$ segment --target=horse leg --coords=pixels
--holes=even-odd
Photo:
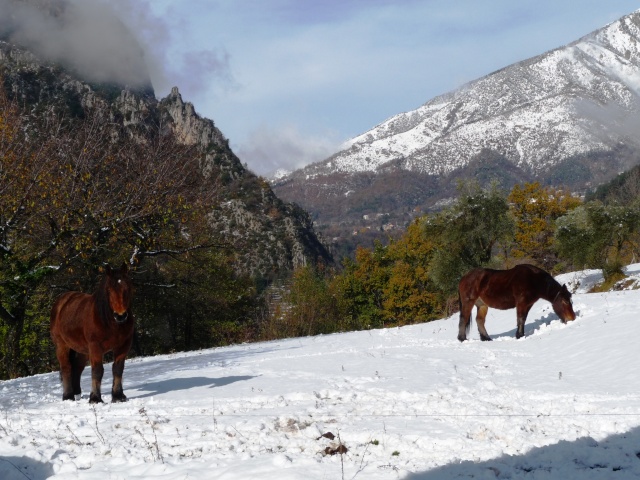
[[[473,308],[473,302],[465,301],[460,300],[460,307],[459,328],[458,339],[461,343],[466,340],[470,327],[472,310]]]
[[[62,400],[75,400],[75,397],[73,393],[72,380],[72,374],[71,349],[61,342],[60,344],[56,345],[56,353],[60,366],[60,374],[62,382],[63,394]]]
[[[95,353],[94,349],[90,349],[91,376],[92,378],[92,387],[89,399],[89,403],[102,403],[103,401],[101,397],[101,383],[104,372],[103,360],[103,356],[100,350],[96,349],[100,353]]]
[[[81,395],[81,375],[85,367],[87,359],[87,356],[78,352],[73,352],[75,353],[74,358],[72,362],[72,386],[74,395],[78,400]]]
[[[523,338],[525,334],[524,332],[524,328],[527,316],[532,305],[527,305],[525,306],[521,305],[517,305],[517,322],[516,339]]]
[[[488,310],[488,306],[479,298],[476,303],[477,309],[476,322],[480,337],[482,341],[492,341],[485,328],[485,321]]]
[[[112,370],[113,374],[112,397],[112,402],[127,402],[127,397],[123,394],[122,378],[126,356],[128,352],[128,348],[123,352],[119,353],[115,356]]]

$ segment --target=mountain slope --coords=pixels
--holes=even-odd
[[[314,208],[315,198],[307,198],[305,191],[316,185],[319,199],[335,198],[343,203],[343,214],[362,210],[346,197],[354,182],[349,179],[372,174],[385,178],[391,172],[405,171],[429,185],[438,184],[435,188],[403,206],[429,208],[439,200],[453,194],[451,183],[446,178],[470,176],[473,172],[464,170],[475,160],[489,152],[506,159],[518,174],[506,183],[534,178],[546,183],[565,184],[577,190],[600,183],[639,162],[640,140],[637,134],[640,105],[640,12],[635,12],[569,45],[507,67],[470,83],[457,90],[435,98],[413,111],[397,115],[348,142],[346,148],[324,161],[306,167],[274,182],[275,191],[287,199],[298,202],[314,214],[319,223],[340,221],[338,217],[325,214],[324,210]],[[361,197],[378,197],[376,189],[363,188]]]
[[[496,341],[480,343],[474,326],[470,342],[457,342],[457,316],[420,325],[286,340],[128,360],[123,379],[128,403],[90,405],[86,396],[91,382],[88,370],[82,377],[83,398],[78,402],[62,402],[58,372],[0,382],[0,477],[6,480],[41,479],[163,478],[168,480],[190,478],[287,480],[312,479],[426,480],[520,478],[616,480],[640,477],[640,362],[635,335],[640,290],[588,294],[584,292],[601,276],[592,271],[561,276],[573,290],[577,320],[562,325],[546,301],[536,303],[529,314],[524,339],[515,340],[515,310],[489,310],[486,326]],[[628,269],[640,284],[640,264]],[[112,369],[105,368],[106,384]]]
[[[283,274],[298,265],[319,261],[330,262],[330,255],[316,234],[308,214],[299,207],[280,201],[267,183],[246,169],[228,145],[228,141],[212,121],[198,115],[193,104],[184,101],[176,87],[165,99],[156,99],[147,74],[138,75],[143,80],[133,87],[127,87],[116,81],[86,75],[82,68],[65,59],[41,57],[38,50],[25,47],[34,43],[19,20],[19,13],[24,13],[25,6],[32,7],[27,12],[31,21],[37,18],[40,24],[57,24],[60,15],[67,14],[60,22],[64,25],[76,5],[61,0],[17,2],[13,0],[1,0],[0,6],[14,5],[18,19],[14,25],[9,25],[5,17],[0,24],[0,78],[6,94],[36,118],[43,112],[53,110],[69,118],[82,117],[88,109],[100,109],[107,113],[114,123],[127,127],[133,135],[144,139],[145,133],[161,126],[171,129],[181,142],[195,146],[206,155],[202,166],[203,172],[222,200],[210,217],[211,227],[221,240],[238,247],[236,266],[239,270],[259,277],[272,278]],[[136,45],[131,46],[128,39],[123,48],[131,48],[133,53],[115,52],[117,58],[135,57],[139,51]],[[111,58],[103,58],[103,64],[112,63]]]

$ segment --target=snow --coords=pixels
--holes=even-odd
[[[269,180],[274,181],[280,180],[281,179],[289,175],[291,172],[290,170],[279,168],[281,169],[278,169],[270,175]]]
[[[378,172],[391,161],[405,169],[432,175],[446,175],[462,167],[485,148],[499,152],[512,162],[535,173],[549,168],[562,161],[592,151],[609,151],[622,140],[628,143],[633,136],[625,127],[639,112],[640,68],[636,60],[640,54],[640,28],[638,24],[638,10],[568,45],[512,65],[473,81],[453,91],[432,99],[417,109],[395,115],[366,132],[347,141],[342,149],[325,161],[310,165],[303,169],[309,179],[334,173]]]
[[[640,290],[586,293],[601,276],[594,270],[560,276],[573,291],[577,320],[563,325],[546,301],[537,302],[529,314],[525,339],[515,340],[515,311],[488,310],[487,328],[494,342],[480,342],[474,326],[468,343],[457,342],[457,316],[414,326],[284,340],[129,360],[123,377],[128,403],[89,405],[87,397],[91,382],[88,369],[83,376],[83,398],[78,402],[63,402],[57,372],[0,382],[0,479],[180,479],[193,478],[285,480],[366,479],[628,479],[640,477],[640,363],[637,341]],[[640,263],[629,267],[628,273],[640,281]],[[105,368],[105,389],[111,383],[110,368]],[[342,453],[328,454],[343,444]]]

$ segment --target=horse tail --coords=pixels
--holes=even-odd
[[[458,340],[463,341],[467,339],[469,335],[471,326],[471,313],[469,314],[469,318],[464,318],[463,304],[462,299],[461,287],[459,285],[458,292],[459,314],[459,323]],[[463,332],[463,327],[464,329],[464,335]]]
[[[458,290],[458,300],[460,316],[460,319],[463,320],[462,315],[463,315],[463,311],[462,306],[463,308],[460,290]],[[469,320],[466,325],[466,335],[468,336],[470,332],[472,315],[469,315]],[[465,321],[468,319],[464,319]]]
[[[68,359],[73,369],[74,362],[77,354],[78,353],[73,350],[70,349],[69,352]],[[61,368],[59,374],[61,380],[61,382],[63,377],[62,374],[62,370]]]
[[[473,314],[472,316],[472,309],[469,314],[469,317],[466,323],[465,333],[467,337],[469,336],[471,328]]]

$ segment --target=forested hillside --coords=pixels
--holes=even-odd
[[[354,259],[345,259],[342,271],[328,273],[310,268],[299,270],[294,277],[289,295],[284,299],[286,307],[282,309],[279,325],[286,325],[285,335],[319,333],[349,329],[377,328],[428,321],[449,315],[458,309],[457,285],[462,275],[475,267],[508,268],[520,263],[532,263],[554,274],[585,268],[601,269],[605,282],[599,287],[605,290],[627,287],[624,266],[640,258],[640,195],[628,193],[637,173],[635,169],[622,177],[630,182],[618,180],[605,189],[609,198],[626,198],[620,202],[593,200],[583,201],[567,189],[545,186],[537,182],[517,184],[508,191],[495,185],[483,189],[478,182],[461,183],[456,201],[438,211],[417,217],[404,232],[388,244],[377,243],[371,248],[358,247]]]

